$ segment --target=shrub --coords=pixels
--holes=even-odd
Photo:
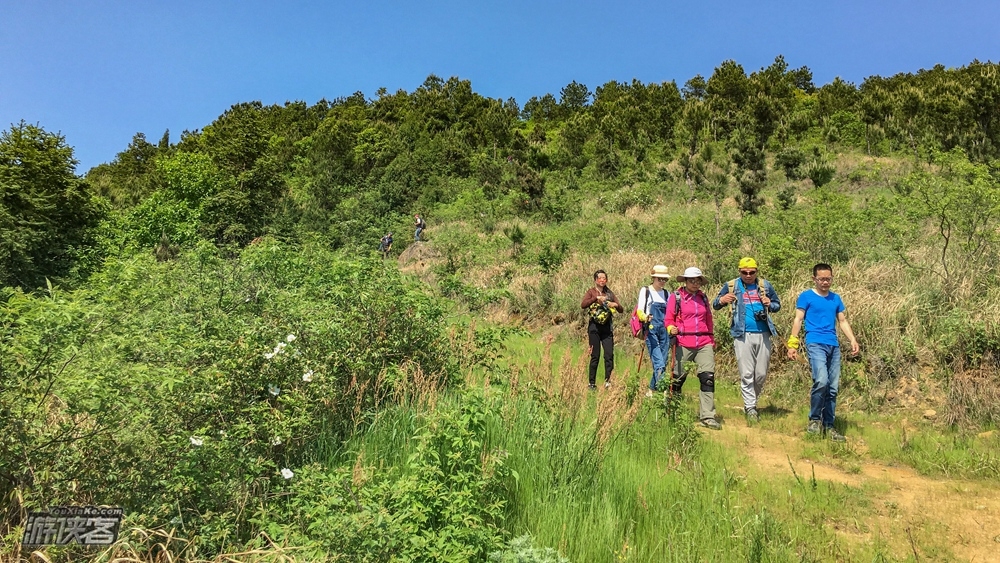
[[[775,164],[783,170],[787,179],[792,180],[797,180],[802,179],[801,167],[806,161],[806,155],[802,150],[796,147],[787,147],[776,155],[775,160]]]
[[[406,463],[388,470],[369,472],[363,466],[343,467],[329,472],[315,466],[303,470],[291,486],[289,502],[257,517],[261,525],[279,539],[288,539],[295,545],[312,546],[316,555],[334,553],[350,561],[463,561],[482,560],[501,545],[506,509],[506,483],[511,474],[505,463],[506,451],[492,449],[486,441],[486,421],[492,415],[481,396],[466,393],[460,406],[432,411],[414,439],[415,446]],[[276,524],[290,521],[291,525]]]
[[[807,175],[814,185],[815,187],[819,188],[827,184],[833,179],[835,172],[835,168],[831,165],[821,162],[815,162],[807,169]]]
[[[544,274],[551,274],[558,270],[564,261],[568,252],[568,245],[565,241],[561,241],[554,245],[548,245],[544,246],[539,254],[538,263]]]
[[[488,561],[492,563],[570,563],[569,559],[565,558],[554,549],[550,548],[537,548],[532,546],[530,535],[524,535],[510,540],[504,549],[490,554]]]
[[[618,190],[609,194],[602,194],[598,199],[598,203],[601,208],[612,213],[619,213],[623,214],[630,208],[635,207],[642,209],[648,208],[654,204],[655,199],[650,188],[644,185],[632,186]]]
[[[227,261],[207,242],[172,262],[157,263],[150,254],[115,262],[93,278],[91,287],[65,294],[54,289],[48,296],[11,294],[0,313],[2,369],[0,413],[0,434],[10,437],[0,445],[0,495],[22,499],[24,507],[91,502],[123,506],[134,523],[150,527],[174,525],[199,538],[199,553],[213,553],[232,543],[239,545],[254,533],[246,518],[253,505],[269,502],[285,483],[280,470],[297,468],[331,450],[385,406],[415,368],[445,380],[458,372],[448,350],[439,305],[376,260],[350,261],[316,248],[293,249],[266,239]]]

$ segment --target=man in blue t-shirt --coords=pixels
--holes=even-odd
[[[851,356],[859,354],[859,345],[845,314],[845,307],[839,295],[829,290],[833,280],[832,268],[829,264],[819,263],[813,267],[814,289],[803,291],[796,301],[796,314],[787,344],[789,358],[796,361],[799,341],[797,336],[804,320],[805,330],[805,345],[812,372],[813,383],[807,433],[818,434],[822,431],[833,441],[843,442],[847,439],[834,428],[836,401],[839,387],[841,356],[836,330],[838,323],[851,343]]]

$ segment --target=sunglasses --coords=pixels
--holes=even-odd
[[[749,276],[754,275],[758,272],[755,270],[740,270],[740,274],[742,275]]]

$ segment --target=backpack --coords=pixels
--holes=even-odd
[[[681,307],[681,301],[680,288],[679,288],[673,292],[675,299],[675,308],[674,315],[676,319],[679,316]],[[702,297],[707,309],[710,306],[706,295],[702,291]]]
[[[727,282],[728,292],[735,295],[735,286],[738,278],[734,278]],[[758,283],[759,287],[765,291],[767,286],[774,287],[767,280],[763,278],[759,278]]]
[[[632,337],[637,338],[645,338],[645,334],[649,329],[649,321],[645,322],[641,321],[638,316],[638,304],[630,318],[630,326]],[[646,287],[646,298],[642,309],[645,314],[650,299],[651,286]]]
[[[426,224],[423,218],[421,217],[419,220],[417,227],[424,230],[426,228]]]
[[[758,287],[758,292],[764,292],[766,295],[767,287],[771,287],[773,290],[773,286],[765,278],[759,278],[757,283]],[[735,278],[727,281],[728,293],[735,295],[735,290],[737,279]],[[768,308],[765,306],[764,311],[769,313]],[[735,312],[735,307],[730,310]],[[735,301],[733,305],[735,305]]]

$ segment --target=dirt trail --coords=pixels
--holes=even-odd
[[[926,477],[907,467],[889,466],[863,455],[864,444],[855,442],[849,446],[862,453],[860,464],[852,464],[847,471],[828,462],[802,457],[808,445],[802,437],[783,434],[734,421],[721,432],[705,432],[705,436],[742,452],[750,460],[744,469],[761,477],[784,474],[791,477],[793,465],[799,478],[807,483],[814,473],[817,480],[844,484],[853,487],[864,487],[871,492],[871,514],[858,514],[858,520],[866,525],[861,528],[850,526],[836,529],[846,539],[862,542],[872,541],[876,533],[890,545],[894,553],[904,558],[913,557],[914,543],[920,561],[943,560],[937,550],[946,546],[958,560],[974,562],[1000,562],[1000,485],[952,479],[941,479]]]

